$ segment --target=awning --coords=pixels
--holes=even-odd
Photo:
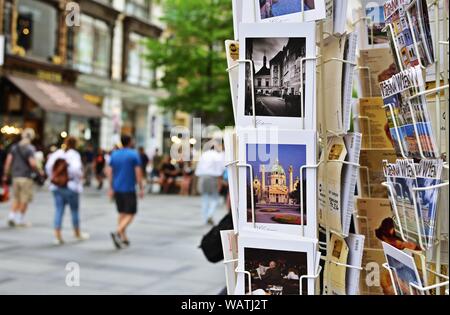
[[[11,75],[6,77],[19,89],[42,108],[47,111],[54,112],[60,112],[78,116],[93,117],[102,117],[103,114],[100,108],[86,101],[80,91],[73,87],[50,83],[35,79],[27,79]]]

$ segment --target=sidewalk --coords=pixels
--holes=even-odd
[[[81,201],[81,215],[82,229],[90,233],[91,239],[85,242],[76,242],[72,237],[70,218],[70,211],[66,209],[64,221],[64,236],[66,244],[60,247],[52,244],[53,201],[49,192],[44,190],[37,193],[27,218],[34,224],[31,228],[10,229],[5,225],[9,205],[0,204],[0,294],[170,294],[217,294],[224,286],[225,281],[222,263],[212,264],[205,259],[201,250],[197,248],[201,238],[210,228],[201,224],[200,198],[194,197],[149,195],[141,202],[136,220],[128,232],[132,247],[118,251],[113,246],[109,233],[115,228],[116,216],[114,204],[108,200],[105,192],[99,192],[89,189],[84,194]],[[70,287],[66,285],[66,264],[74,261],[80,265],[80,287]],[[221,207],[216,214],[216,223],[226,212]]]

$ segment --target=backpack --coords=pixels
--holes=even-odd
[[[51,182],[58,187],[59,187],[63,188],[68,186],[67,185],[69,181],[68,168],[68,164],[65,159],[62,158],[58,158],[55,162],[53,166],[52,173]]]
[[[200,246],[199,246],[208,260],[213,263],[216,263],[224,259],[220,232],[222,230],[228,230],[233,229],[232,215],[229,213],[221,220],[217,226],[215,226],[202,238]]]

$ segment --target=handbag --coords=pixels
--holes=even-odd
[[[220,231],[233,229],[233,225],[232,216],[229,212],[224,218],[205,235],[203,237],[201,241],[200,247],[208,261],[213,262],[211,263],[216,263],[224,259],[222,247]]]
[[[7,202],[9,199],[9,185],[8,187],[7,183],[4,183],[0,185],[0,202]]]
[[[68,164],[66,160],[62,158],[58,158],[55,162],[53,166],[51,178],[51,182],[56,186],[62,188],[67,187],[69,181],[68,168]]]

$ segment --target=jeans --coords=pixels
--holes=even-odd
[[[202,212],[204,221],[206,222],[211,218],[217,207],[219,203],[220,199],[218,192],[214,193],[203,193],[202,196]]]
[[[54,198],[56,211],[54,221],[54,229],[61,229],[64,213],[65,207],[68,203],[71,211],[72,223],[74,229],[79,229],[79,193],[76,192],[67,188],[59,188],[53,191]]]

